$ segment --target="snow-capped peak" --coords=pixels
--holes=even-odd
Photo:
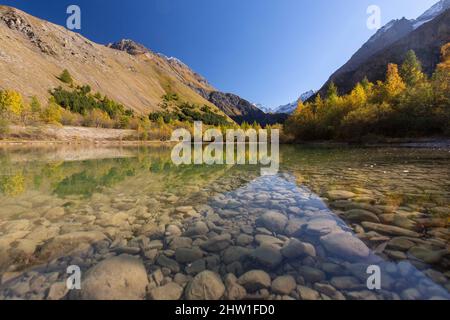
[[[441,0],[424,13],[414,21],[414,25],[413,26],[415,30],[424,24],[432,20],[438,16],[446,10],[450,8],[450,0]]]
[[[266,107],[259,103],[252,103],[253,106],[258,109],[264,112],[265,113],[270,113],[273,111],[270,108]]]
[[[297,108],[299,101],[305,102],[307,100],[315,94],[315,91],[311,90],[310,91],[303,93],[297,101],[278,107],[275,112],[277,113],[281,113],[292,114]]]

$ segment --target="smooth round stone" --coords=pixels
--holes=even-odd
[[[182,213],[187,213],[195,209],[191,206],[180,206],[175,209],[175,211]]]
[[[337,264],[331,263],[324,263],[321,265],[321,269],[327,274],[336,275],[344,275],[345,273],[345,268]]]
[[[281,263],[283,258],[279,247],[272,245],[262,245],[256,249],[252,254],[252,258],[256,260],[259,264],[268,268],[272,269],[276,267]]]
[[[59,283],[55,283],[50,286],[47,296],[47,300],[61,300],[65,297],[68,292],[67,285],[65,282],[57,282]]]
[[[300,257],[305,255],[314,257],[316,256],[316,252],[314,246],[308,243],[303,243],[300,241],[296,239],[290,239],[286,244],[281,250],[282,255],[288,259],[292,259]]]
[[[434,251],[428,248],[424,247],[416,246],[417,247],[412,247],[408,252],[408,254],[416,258],[421,261],[431,264],[435,264],[439,262],[447,252],[446,250]]]
[[[334,191],[329,191],[326,195],[327,198],[331,200],[345,200],[356,197],[356,194],[352,192],[343,190],[332,190]]]
[[[271,285],[271,279],[270,277],[265,271],[261,270],[253,270],[244,274],[238,279],[238,283],[244,287],[249,291],[251,292],[255,292],[261,289],[269,288]]]
[[[300,237],[304,226],[306,226],[308,222],[306,219],[295,218],[289,220],[287,225],[285,229],[285,233],[287,236],[294,237]]]
[[[315,289],[319,292],[328,296],[329,297],[334,297],[337,292],[337,291],[334,287],[329,284],[321,283],[315,283],[314,286]]]
[[[349,276],[344,276],[342,277],[333,277],[330,282],[335,288],[343,290],[355,289],[358,288],[362,286],[361,282],[357,278]]]
[[[243,259],[248,256],[251,252],[251,250],[247,248],[234,246],[230,246],[232,247],[227,248],[223,253],[222,259],[225,264],[230,264],[234,262],[239,261]]]
[[[395,237],[397,238],[393,238],[388,242],[387,247],[391,249],[396,250],[406,251],[413,247],[415,245],[414,242],[413,242],[406,238],[400,237]]]
[[[272,291],[278,294],[285,295],[289,295],[292,291],[296,289],[296,282],[293,276],[281,276],[273,280],[271,287]]]
[[[201,259],[201,260],[194,261],[193,263],[187,266],[185,270],[187,274],[192,275],[198,274],[206,269],[206,261],[205,259]]]
[[[281,246],[285,243],[283,241],[275,237],[267,235],[263,235],[259,234],[255,236],[255,241],[260,245],[266,244],[269,245],[276,245]]]
[[[234,274],[230,273],[225,276],[224,281],[226,289],[225,296],[225,300],[243,300],[247,294],[246,289],[238,283],[238,280]]]
[[[187,286],[185,295],[187,300],[219,300],[224,295],[225,291],[225,287],[219,275],[213,272],[209,271],[203,271],[196,276],[189,282]]]
[[[84,300],[140,300],[144,299],[148,282],[147,272],[141,260],[127,255],[112,258],[105,260],[88,270],[81,284],[80,298]]]
[[[359,222],[366,221],[378,223],[380,222],[380,220],[377,215],[369,211],[364,210],[360,209],[355,209],[347,211],[344,214],[346,219],[353,222]]]
[[[188,263],[193,262],[202,258],[203,257],[203,253],[202,251],[198,249],[186,248],[178,248],[175,252],[175,258],[177,262],[182,263]]]
[[[299,273],[307,282],[314,283],[322,281],[326,278],[326,276],[324,272],[316,268],[311,267],[307,266],[301,266],[298,270]]]
[[[315,290],[305,286],[299,286],[298,285],[297,290],[302,300],[312,300],[310,301],[320,300],[320,294]]]
[[[65,214],[65,209],[61,207],[57,207],[50,209],[45,215],[46,218],[50,220],[58,219],[64,216]]]
[[[213,252],[225,250],[229,245],[230,247],[231,239],[231,235],[229,234],[221,234],[223,235],[216,236],[211,238],[207,241],[201,245],[201,248],[207,251]]]
[[[349,233],[331,233],[331,234],[321,237],[320,240],[323,245],[328,252],[333,255],[346,259],[351,259],[349,260],[366,258],[369,256],[370,252],[369,248],[360,240],[356,237]]]
[[[309,234],[317,236],[327,235],[328,234],[336,231],[340,231],[340,229],[337,225],[337,223],[335,220],[331,219],[318,218],[313,220],[309,221],[306,227],[306,230]]]
[[[385,215],[380,215],[380,221],[384,224],[391,224],[398,227],[406,229],[411,230],[415,229],[417,224],[413,221],[404,216],[402,216],[398,214],[383,214]],[[375,222],[377,221],[373,221],[371,222]]]
[[[273,232],[278,233],[282,233],[284,230],[288,221],[288,219],[285,215],[280,212],[276,211],[269,211],[265,213],[257,220],[259,224]]]
[[[238,236],[236,240],[236,244],[240,246],[246,246],[252,243],[253,243],[254,239],[252,236],[246,234],[242,234]]]
[[[166,229],[166,235],[169,236],[180,236],[182,233],[179,227],[175,225],[168,225]]]
[[[203,222],[196,222],[195,224],[188,228],[184,235],[188,237],[203,235],[207,234],[209,231],[209,229],[207,225]]]
[[[153,289],[149,291],[149,296],[151,300],[179,300],[181,297],[183,293],[183,288],[175,282],[171,282],[161,287],[158,287]]]
[[[157,260],[156,263],[162,267],[164,267],[170,269],[172,273],[177,273],[180,271],[180,267],[178,263],[174,260],[169,258],[164,255],[160,255]]]
[[[172,250],[175,250],[179,248],[188,248],[192,247],[192,239],[187,237],[176,237],[171,240],[169,244],[169,248]]]
[[[421,236],[416,232],[395,226],[388,225],[384,224],[380,224],[364,221],[366,222],[362,222],[363,227],[366,229],[372,230],[380,233],[395,236],[404,236],[417,238]]]

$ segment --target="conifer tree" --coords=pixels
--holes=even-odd
[[[71,75],[67,69],[64,69],[61,75],[60,75],[58,79],[67,84],[73,84],[73,79]]]
[[[417,84],[421,81],[425,79],[425,75],[422,71],[422,66],[415,53],[413,50],[409,50],[406,55],[405,59],[401,67],[400,73],[406,84],[411,87]]]

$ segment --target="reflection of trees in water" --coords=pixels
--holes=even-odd
[[[5,176],[0,178],[0,188],[1,192],[8,196],[17,196],[21,194],[25,191],[25,178],[22,173],[20,173],[10,176]]]
[[[66,161],[53,162],[33,160],[29,161],[11,161],[6,153],[0,156],[0,161],[3,165],[0,172],[0,190],[3,194],[16,196],[28,190],[38,190],[44,193],[54,193],[60,197],[71,196],[77,196],[88,197],[95,192],[101,192],[103,188],[113,187],[126,181],[138,192],[165,191],[173,192],[177,191],[181,192],[191,185],[200,188],[212,184],[216,181],[225,178],[228,172],[245,171],[249,172],[256,168],[238,166],[214,165],[184,165],[178,166],[174,165],[170,157],[171,150],[166,148],[141,148],[136,150],[134,158],[101,159],[78,161]]]

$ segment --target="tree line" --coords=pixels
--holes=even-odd
[[[316,96],[314,101],[305,103],[299,102],[297,109],[284,125],[284,133],[294,141],[323,140],[360,140],[381,137],[420,137],[438,135],[450,135],[450,43],[442,47],[442,62],[437,67],[433,75],[429,77],[423,73],[421,63],[413,50],[408,51],[402,65],[388,64],[385,81],[371,82],[366,78],[355,86],[353,90],[347,95],[340,95],[337,87],[332,81],[328,88],[326,97]]]

